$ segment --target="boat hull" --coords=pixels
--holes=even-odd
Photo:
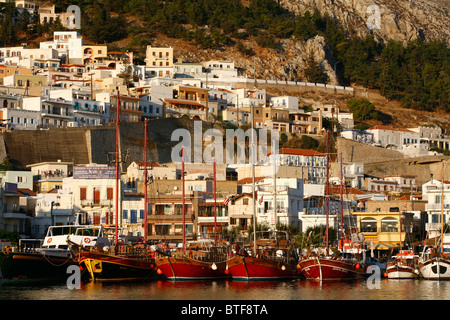
[[[419,265],[421,274],[424,279],[431,280],[450,280],[450,260],[441,258],[434,258],[421,262]]]
[[[238,280],[249,281],[253,280],[257,281],[266,280],[278,280],[299,278],[300,274],[295,265],[280,262],[275,260],[236,255],[227,261],[228,270],[234,280]]]
[[[3,279],[4,282],[13,281],[44,281],[65,280],[71,275],[66,272],[69,266],[78,264],[73,259],[67,256],[51,256],[38,253],[10,252],[1,251],[0,254],[0,268]]]
[[[414,279],[418,278],[418,272],[416,272],[416,268],[412,266],[399,264],[391,264],[393,265],[388,265],[386,269],[387,278],[390,279]]]
[[[226,272],[226,262],[216,262],[202,261],[186,257],[176,257],[164,256],[156,259],[156,264],[161,273],[169,280],[212,280],[217,279],[226,278],[229,276]]]
[[[88,252],[82,255],[78,260],[79,264],[88,273],[90,280],[97,281],[119,281],[142,280],[154,280],[163,279],[163,277],[157,274],[156,264],[155,264],[154,260],[144,260],[136,258],[110,255]]]
[[[366,273],[363,267],[357,264],[343,260],[338,260],[315,257],[299,260],[298,266],[302,273],[307,279],[314,280],[340,280],[361,279],[366,277]]]

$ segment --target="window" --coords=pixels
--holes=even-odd
[[[360,221],[360,228],[361,232],[376,232],[377,230],[377,223],[375,219],[371,218],[365,218]]]
[[[137,223],[137,210],[130,210],[130,223]]]
[[[108,187],[110,188],[107,188],[107,200],[113,200],[114,190],[112,187]]]
[[[123,219],[128,219],[128,210],[123,210]]]
[[[86,200],[86,188],[80,188],[80,200]]]
[[[249,201],[248,202],[249,199],[248,198],[244,198],[243,201],[243,205],[248,205]]]
[[[141,209],[139,213],[139,218],[141,219],[145,219],[145,210]]]
[[[381,232],[398,232],[398,220],[393,218],[386,218],[381,221]]]

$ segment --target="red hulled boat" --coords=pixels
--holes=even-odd
[[[163,274],[169,280],[210,280],[214,279],[227,278],[226,265],[227,252],[225,247],[217,246],[212,246],[189,250],[189,246],[184,254],[183,251],[176,251],[170,255],[161,255],[156,258],[156,264],[158,269],[158,273]]]
[[[182,190],[183,212],[183,238],[182,249],[173,252],[169,254],[160,254],[156,257],[155,261],[157,265],[159,274],[163,274],[168,280],[206,280],[219,279],[228,277],[226,270],[227,250],[226,246],[221,246],[217,245],[216,207],[216,165],[214,161],[214,204],[215,236],[214,241],[200,241],[186,246],[185,239],[185,209],[184,162],[184,147],[182,150]]]
[[[298,278],[300,274],[296,267],[296,256],[290,245],[286,232],[278,231],[266,231],[264,232],[257,232],[260,236],[256,243],[258,248],[256,255],[248,255],[246,249],[241,250],[237,249],[237,253],[227,260],[227,268],[229,272],[234,280],[274,280]],[[261,238],[265,233],[268,237]],[[249,249],[254,245],[250,244]]]
[[[342,189],[343,185],[342,178],[342,156],[341,160],[341,222],[342,238],[340,242],[345,245],[341,249],[343,255],[334,254],[330,254],[328,233],[329,227],[329,151],[329,133],[327,133],[327,168],[326,173],[327,177],[326,194],[326,245],[322,252],[318,253],[310,253],[305,256],[300,258],[297,266],[300,271],[307,279],[318,280],[340,280],[357,279],[366,277],[366,272],[365,267],[358,261],[363,250],[361,241],[352,242],[347,240],[344,244],[343,219],[343,208]],[[350,258],[346,257],[350,254]]]
[[[349,261],[331,256],[326,256],[322,257],[316,256],[312,256],[299,261],[298,267],[300,271],[307,279],[318,280],[336,280],[359,279],[366,277],[365,268],[358,263]]]

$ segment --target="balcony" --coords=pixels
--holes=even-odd
[[[425,210],[428,211],[440,211],[442,207],[441,203],[437,203],[433,204],[434,203],[429,203],[425,205]],[[450,209],[450,204],[446,203],[444,203],[444,209]]]
[[[98,201],[92,200],[81,200],[81,206],[84,207],[114,207],[113,200],[102,200]]]

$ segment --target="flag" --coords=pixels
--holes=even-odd
[[[259,200],[259,204],[261,205],[263,201],[263,196],[261,196]]]
[[[224,205],[228,205],[229,201],[229,197],[225,198],[225,200],[223,202]]]
[[[306,240],[306,242],[308,242],[310,238],[312,231],[310,231]]]

